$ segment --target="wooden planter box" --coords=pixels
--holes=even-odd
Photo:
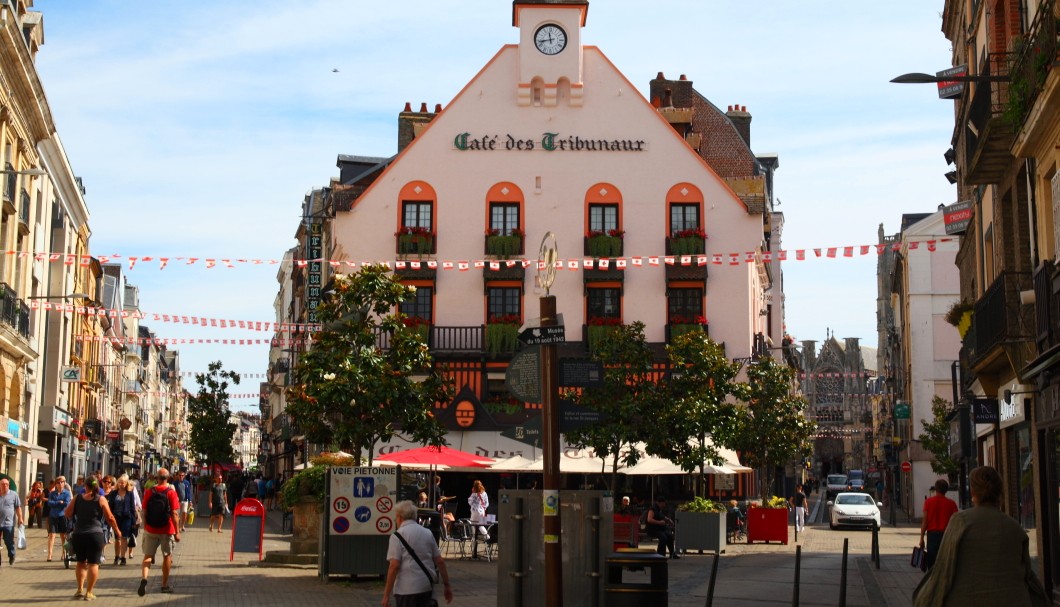
[[[749,544],[757,541],[766,542],[777,541],[786,545],[788,541],[788,510],[784,508],[749,508],[747,514],[747,540]]]
[[[725,513],[710,513],[688,512],[677,510],[676,515],[676,550],[685,552],[695,550],[701,552],[705,550],[718,553],[724,552],[726,544],[726,522]]]

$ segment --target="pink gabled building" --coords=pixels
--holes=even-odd
[[[437,361],[455,378],[459,396],[438,415],[454,430],[483,433],[472,446],[496,455],[515,452],[516,442],[498,435],[496,429],[533,413],[483,405],[507,401],[503,372],[512,355],[518,325],[538,316],[537,259],[546,232],[554,234],[558,258],[564,262],[551,288],[564,320],[566,340],[560,356],[588,357],[595,326],[643,321],[648,341],[663,346],[675,333],[700,325],[736,359],[765,353],[783,337],[783,297],[779,263],[762,254],[779,247],[780,215],[772,212],[772,174],[777,165],[775,156],[755,157],[749,149],[749,115],[741,107],[724,114],[691,88],[691,81],[652,80],[652,100],[647,100],[598,47],[582,45],[588,1],[514,2],[513,25],[519,30],[518,43],[503,46],[444,109],[414,111],[407,105],[399,120],[399,154],[391,159],[339,158],[344,176],[332,183],[334,217],[330,225],[328,258],[389,263],[418,293],[402,310],[429,325],[429,343]],[[711,166],[725,161],[722,176]]]

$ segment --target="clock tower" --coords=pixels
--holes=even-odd
[[[513,4],[513,26],[520,28],[519,57],[519,76],[517,96],[519,106],[553,107],[564,101],[574,107],[582,106],[583,92],[582,72],[583,60],[580,33],[585,24],[589,0],[516,0]]]

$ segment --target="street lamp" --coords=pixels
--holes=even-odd
[[[976,75],[958,74],[945,76],[933,75],[922,73],[906,73],[889,80],[893,83],[906,83],[917,84],[951,82],[1008,82],[1011,78],[1007,75],[988,75],[990,74]]]

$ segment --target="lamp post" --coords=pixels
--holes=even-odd
[[[976,75],[958,74],[947,76],[932,75],[924,73],[906,73],[889,80],[893,83],[914,84],[956,82],[1008,82],[1011,78],[1006,75]]]

